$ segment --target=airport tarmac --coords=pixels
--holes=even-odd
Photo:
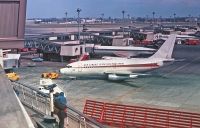
[[[131,105],[136,105],[152,107],[168,109],[180,110],[187,111],[196,112],[200,113],[200,50],[199,52],[200,46],[196,46],[176,45],[175,50],[173,56],[178,60],[172,64],[150,72],[148,73],[152,75],[141,78],[133,79],[121,82],[113,82],[101,79],[89,78],[83,78],[75,80],[70,80],[65,76],[61,76],[59,80],[54,80],[67,94],[68,103],[76,108],[81,111],[83,110],[85,101],[86,99],[90,99],[99,101],[108,102]],[[44,72],[57,71],[66,64],[58,63],[54,64],[54,62],[46,62],[43,64],[39,62],[35,63],[35,67],[28,67],[22,60],[22,67],[15,70],[20,76],[19,82],[32,86],[36,86],[39,85],[40,75]]]
[[[26,28],[25,30],[26,34],[36,34],[53,33],[65,33],[78,32],[78,24],[52,24],[34,24],[28,23],[26,24]],[[97,24],[90,24],[88,23],[84,24],[88,31],[100,31],[109,30],[118,29],[123,26],[129,26],[137,28],[141,28],[148,27],[152,24],[150,22],[146,23],[136,22],[134,23],[122,23],[124,24],[120,23],[111,23]],[[188,24],[188,22],[177,22],[176,24],[177,26],[180,25],[186,26],[191,25],[196,25],[194,24]],[[174,23],[165,22],[161,23],[165,26],[174,26]],[[84,29],[83,28],[83,24],[80,25],[80,30]]]
[[[67,24],[67,28],[66,29],[66,24],[28,24],[30,25],[26,25],[26,30],[25,28],[26,33],[31,34],[37,34],[52,33],[52,32],[55,33],[67,33],[65,32],[69,33],[78,32],[78,24]],[[96,24],[98,25],[94,24],[86,24],[86,28],[90,31],[100,31],[112,29],[119,29],[122,24]],[[82,31],[83,28],[83,24],[81,24],[80,30]],[[134,24],[127,24],[127,26],[132,25]]]

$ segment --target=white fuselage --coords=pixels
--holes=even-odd
[[[65,74],[71,76],[76,76],[97,75],[104,75],[107,73],[129,73],[129,74],[132,73],[142,72],[158,68],[163,65],[163,64],[162,60],[149,59],[149,58],[144,59],[137,58],[133,59],[121,58],[123,59],[104,60],[94,60],[80,61],[69,64],[66,68],[59,69],[62,74]]]
[[[95,46],[93,50],[95,51],[92,51],[96,54],[105,55],[114,55],[122,57],[126,57],[137,56],[141,54],[142,56],[142,54],[146,54],[150,55],[154,53],[157,50],[150,48],[141,47],[127,46]]]

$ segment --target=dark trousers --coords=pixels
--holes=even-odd
[[[58,115],[57,113],[59,120],[59,128],[64,128],[64,120],[66,116],[66,114],[63,110],[59,110]]]

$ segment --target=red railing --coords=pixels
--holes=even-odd
[[[194,113],[177,111],[160,109],[154,108],[144,107],[125,105],[114,104],[110,103],[98,102],[99,101],[86,100],[86,102],[83,113],[90,117],[91,117],[100,122],[107,125],[121,127],[126,127],[147,128],[200,128],[200,114]]]

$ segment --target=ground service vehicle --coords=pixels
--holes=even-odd
[[[6,76],[7,76],[9,80],[14,81],[18,81],[20,77],[19,76],[17,73],[13,72],[11,73],[7,73]]]
[[[59,74],[55,72],[51,72],[47,73],[42,73],[41,77],[43,78],[56,79],[59,77]]]

